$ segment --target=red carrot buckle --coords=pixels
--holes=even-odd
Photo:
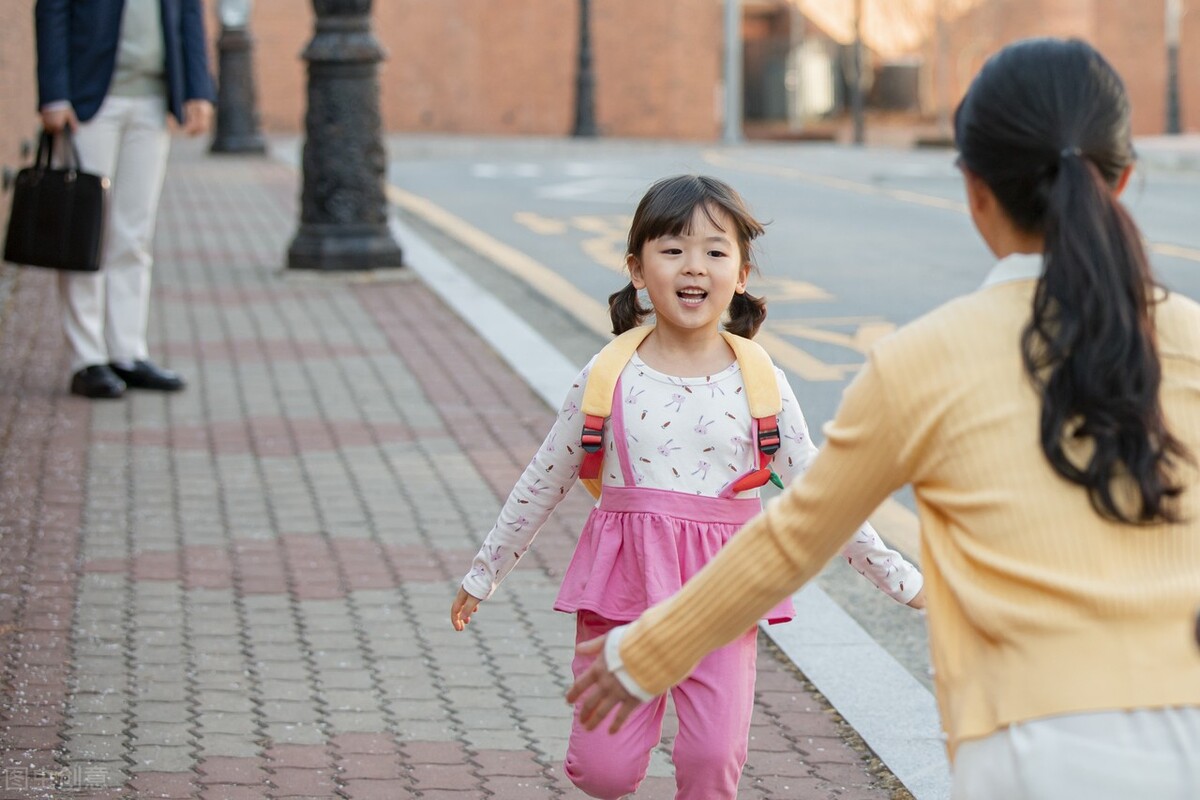
[[[744,475],[732,484],[732,491],[736,493],[744,492],[764,486],[770,479],[772,473],[769,468],[764,467]]]

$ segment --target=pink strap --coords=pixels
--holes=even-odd
[[[622,380],[619,376],[614,389],[614,395],[611,416],[611,432],[620,464],[624,486],[630,487],[636,485],[631,465],[628,443],[624,422],[624,404],[622,396]]]

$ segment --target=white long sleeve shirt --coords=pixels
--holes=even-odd
[[[742,375],[736,361],[717,375],[689,378],[671,377],[649,367],[635,354],[621,374],[621,401],[631,464],[637,486],[716,497],[727,484],[757,467],[758,449],[751,439],[751,420]],[[514,487],[462,584],[472,596],[486,600],[527,551],[541,527],[577,478],[584,454],[580,445],[583,416],[580,410],[590,362],[571,385],[552,429]],[[921,573],[897,552],[886,547],[872,527],[866,523],[841,550],[848,562],[882,591],[903,604],[914,598],[923,584]],[[782,439],[780,449],[772,456],[772,466],[786,485],[802,475],[817,455],[800,406],[782,371],[776,370],[783,406],[778,419]],[[602,476],[605,486],[624,484],[613,446],[611,417],[605,425],[605,458]],[[736,495],[740,497],[757,497],[758,489]]]

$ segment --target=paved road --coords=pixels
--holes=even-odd
[[[604,298],[622,284],[623,245],[633,207],[650,181],[673,172],[704,172],[722,177],[740,190],[769,229],[757,252],[761,273],[751,281],[770,301],[771,315],[762,339],[792,379],[814,430],[832,415],[842,390],[874,340],[950,298],[975,289],[992,260],[967,220],[959,176],[948,151],[857,150],[830,145],[754,144],[731,148],[676,143],[551,140],[438,139],[400,136],[389,139],[392,198],[412,223],[425,226],[429,236],[447,235],[446,247],[462,246],[461,261],[474,265],[474,277],[540,327],[579,364],[593,352],[605,333]],[[1200,230],[1190,221],[1200,217],[1200,173],[1163,169],[1151,162],[1132,185],[1125,198],[1147,233],[1159,272],[1170,287],[1200,298]],[[924,625],[839,568],[829,568],[820,584],[923,683],[929,684]],[[895,545],[916,557],[916,533],[910,497],[904,492],[872,519]],[[582,335],[560,317],[580,322],[591,335]]]
[[[966,218],[959,178],[947,151],[859,151],[828,145],[752,145],[729,149],[673,144],[623,142],[602,149],[566,141],[438,141],[393,137],[390,176],[394,184],[452,214],[546,266],[591,298],[601,300],[618,285],[623,239],[634,204],[652,179],[677,172],[708,172],[728,180],[741,191],[761,218],[770,222],[758,255],[763,274],[755,281],[771,302],[770,329],[796,350],[783,359],[794,376],[806,383],[806,408],[817,421],[830,417],[846,379],[860,362],[863,349],[894,325],[905,323],[947,299],[975,288],[992,261]],[[1200,187],[1200,175],[1150,170],[1130,187],[1126,198],[1154,245],[1156,261],[1169,286],[1200,297]]]

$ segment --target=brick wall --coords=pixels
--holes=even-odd
[[[1124,78],[1134,105],[1134,134],[1142,135],[1163,133],[1165,122],[1166,94],[1166,65],[1164,5],[1160,0],[1133,2],[1126,0],[986,0],[948,25],[948,73],[945,90],[952,108],[986,58],[1008,42],[1033,35],[1078,36],[1091,42],[1109,59]],[[1180,70],[1184,131],[1200,133],[1200,0],[1183,0],[1185,11]],[[931,68],[926,75],[925,95],[927,108],[936,109],[939,95],[936,73]],[[937,51],[932,40],[922,51],[927,64],[937,65]]]
[[[573,126],[578,28],[578,0],[376,0],[373,7],[373,31],[389,54],[380,71],[384,127],[390,131],[563,135]],[[592,43],[597,123],[604,134],[708,139],[718,135],[717,92],[720,84],[722,28],[721,5],[717,0],[677,0],[647,3],[642,0],[592,0]],[[262,124],[267,131],[295,131],[303,128],[305,65],[299,55],[313,34],[314,16],[308,0],[257,0],[250,26],[255,39],[255,67]],[[212,36],[218,32],[213,12]]]
[[[1185,0],[1186,15],[1183,20],[1181,34],[1182,44],[1180,54],[1180,84],[1183,130],[1191,132],[1200,132],[1200,0]]]
[[[0,169],[8,168],[14,171],[25,164],[20,151],[22,142],[34,139],[38,130],[34,48],[33,41],[33,0],[0,0]],[[3,239],[3,228],[8,219],[9,193],[0,193],[0,239]]]
[[[380,71],[384,125],[388,131],[566,135],[574,120],[578,0],[375,0],[373,30],[389,54]],[[713,139],[719,135],[722,50],[722,3],[718,0],[591,0],[597,121],[604,134],[617,136]],[[1117,0],[986,0],[950,24],[945,95],[952,107],[985,58],[1009,40],[1037,34],[1080,35],[1096,43],[1124,75],[1134,99],[1136,133],[1161,133],[1165,119],[1165,53],[1161,2]],[[265,132],[302,131],[305,105],[305,63],[299,56],[313,34],[314,17],[310,0],[256,0],[252,22],[260,114]],[[0,0],[0,166],[18,167],[20,145],[36,131],[32,0]],[[1186,0],[1180,74],[1184,129],[1200,133],[1200,0]],[[935,110],[938,95],[937,52],[931,43],[926,49],[926,108]],[[215,70],[216,0],[207,0]],[[7,212],[6,198],[0,195],[0,212]]]

